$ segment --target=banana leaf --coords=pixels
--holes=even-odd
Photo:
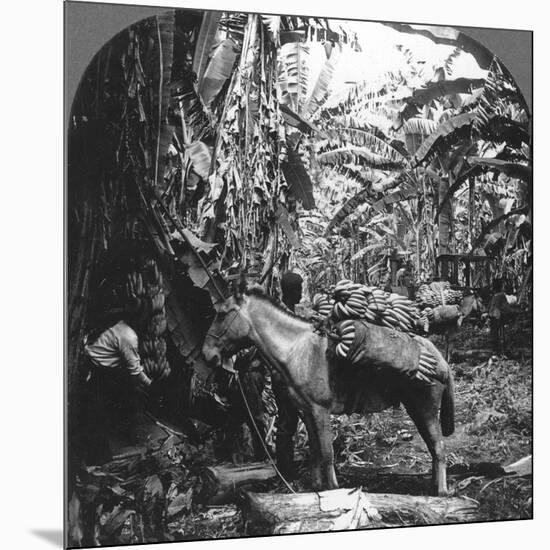
[[[530,211],[528,205],[524,205],[508,212],[497,218],[488,223],[473,244],[471,249],[470,254],[473,254],[477,248],[479,248],[484,241],[484,238],[491,232],[493,228],[497,227],[500,223],[513,216],[519,214],[526,214]]]
[[[175,10],[170,10],[165,13],[156,16],[159,62],[153,73],[153,78],[158,79],[158,86],[155,91],[155,95],[158,119],[157,120],[156,145],[154,169],[153,175],[156,185],[162,184],[163,179],[165,158],[172,141],[174,130],[168,119],[169,110],[171,102],[171,84],[174,43],[175,21]]]
[[[360,206],[372,198],[372,190],[369,188],[365,188],[345,202],[343,206],[338,210],[327,226],[324,235],[325,238],[329,236],[334,228],[339,225]]]
[[[286,96],[283,94],[283,103],[290,104],[295,112],[302,113],[302,109],[307,93],[309,82],[309,48],[300,42],[290,42],[285,44],[283,40],[283,33],[281,33],[281,41],[283,45],[280,50],[279,57],[282,69],[279,79],[279,85]]]
[[[197,174],[202,178],[206,180],[209,175],[211,164],[211,149],[201,141],[196,141],[184,147],[195,172]]]
[[[489,69],[494,57],[492,53],[484,46],[460,31],[450,27],[421,25],[412,25],[397,23],[381,23],[400,32],[424,36],[437,44],[441,44],[459,47],[466,52],[472,55],[482,69]]]
[[[267,28],[271,36],[272,41],[275,47],[280,47],[280,38],[281,16],[273,16],[261,15],[262,21]]]
[[[508,117],[499,115],[493,115],[488,118],[482,126],[482,134],[484,138],[490,141],[501,143],[505,142],[509,146],[519,148],[524,144],[530,144],[530,136],[523,123],[519,122]]]
[[[369,245],[361,249],[350,258],[351,261],[355,261],[360,259],[367,254],[376,250],[380,250],[384,249],[388,246],[384,241],[380,241],[380,242]]]
[[[197,82],[201,82],[208,63],[209,55],[215,40],[218,24],[221,18],[222,12],[204,12],[203,19],[195,48],[193,59],[193,70],[197,77]]]
[[[219,43],[214,50],[203,76],[199,84],[199,93],[205,105],[209,106],[219,93],[223,86],[231,75],[237,58],[237,54],[236,43],[231,39],[226,39]]]
[[[454,195],[458,191],[465,181],[471,177],[479,175],[482,171],[481,167],[475,166],[466,170],[456,178],[452,185],[448,189],[438,205],[436,212],[434,216],[434,223],[437,223],[440,213],[447,203]]]
[[[330,138],[340,143],[348,141],[357,147],[367,149],[372,153],[393,162],[404,166],[408,163],[408,159],[404,155],[402,151],[400,151],[394,146],[377,136],[373,132],[354,128],[344,127],[327,133]]]
[[[319,133],[319,131],[316,127],[296,113],[286,105],[282,104],[281,103],[280,108],[283,119],[286,123],[293,127],[295,127],[304,133],[308,134],[315,133]]]
[[[368,150],[360,147],[348,146],[326,151],[318,154],[317,159],[320,164],[333,165],[353,164],[375,168],[382,170],[391,170],[403,168],[403,163],[391,161],[386,159],[380,155],[375,154]]]
[[[402,187],[402,188],[386,195],[380,200],[375,202],[372,206],[373,210],[380,212],[382,212],[385,208],[388,205],[413,198],[417,196],[418,191],[415,186],[409,184]]]
[[[285,179],[288,184],[290,193],[297,199],[301,201],[303,206],[307,210],[312,210],[315,206],[315,200],[313,194],[313,184],[305,168],[298,152],[290,148],[287,154],[287,158],[282,164],[282,169]]]
[[[326,100],[329,94],[329,87],[334,75],[336,63],[338,62],[341,52],[341,47],[337,47],[332,49],[330,57],[325,62],[317,78],[317,80],[309,97],[305,103],[303,111],[308,118],[312,118]]]
[[[402,127],[402,131],[405,135],[410,134],[418,134],[423,136],[427,136],[431,134],[437,129],[438,123],[434,120],[423,118],[415,117],[409,119],[405,121]]]
[[[439,141],[440,140],[446,138],[457,130],[464,127],[464,126],[471,125],[475,117],[475,113],[468,112],[456,116],[447,120],[438,126],[435,131],[426,138],[416,152],[414,159],[416,165],[423,161],[433,150]]]
[[[532,168],[531,166],[519,163],[507,162],[506,161],[494,158],[484,158],[472,156],[468,158],[468,163],[485,167],[489,169],[504,173],[510,177],[516,178],[529,183],[532,181]]]
[[[413,91],[412,98],[414,102],[420,105],[425,105],[438,98],[456,94],[462,94],[471,93],[475,89],[483,87],[485,83],[485,79],[458,78],[454,80],[445,80],[428,84],[427,87],[419,89]]]

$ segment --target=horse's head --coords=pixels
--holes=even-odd
[[[476,318],[480,317],[485,310],[483,303],[479,295],[475,291],[471,290],[463,297],[460,307],[462,317],[465,318],[469,316],[476,317]]]
[[[249,337],[251,326],[246,310],[247,298],[244,292],[247,286],[241,282],[238,289],[236,289],[233,295],[216,308],[216,315],[208,331],[203,344],[202,352],[208,363],[214,366],[220,366],[223,360],[230,357],[250,344]]]

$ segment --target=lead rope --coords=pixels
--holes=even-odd
[[[255,431],[262,445],[266,455],[269,461],[277,474],[291,493],[296,494],[296,492],[289,483],[284,477],[277,467],[275,462],[272,457],[267,447],[263,437],[260,432],[253,416],[244,392],[238,371],[235,369],[235,375],[241,394],[251,421]]]

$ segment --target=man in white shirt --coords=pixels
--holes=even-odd
[[[85,343],[84,351],[89,371],[84,387],[83,400],[79,405],[82,416],[81,426],[85,460],[89,463],[97,464],[110,459],[111,454],[108,442],[111,437],[131,445],[137,442],[136,430],[138,421],[138,412],[143,411],[147,400],[151,394],[151,380],[144,371],[140,358],[138,348],[139,342],[138,333],[142,331],[150,315],[150,308],[145,300],[135,298],[126,307],[110,315],[111,322],[107,326],[90,335]]]
[[[100,369],[125,369],[136,386],[147,388],[151,385],[151,380],[144,372],[141,362],[138,349],[139,342],[137,334],[133,328],[129,325],[127,320],[121,320],[106,330],[93,342],[85,344],[85,352],[93,366]]]

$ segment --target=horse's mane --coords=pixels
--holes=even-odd
[[[296,314],[284,307],[276,300],[272,297],[265,293],[265,291],[260,286],[255,286],[244,291],[247,296],[254,296],[262,301],[267,302],[273,306],[278,310],[287,316],[307,323],[307,324],[312,325],[311,320],[304,317]]]

